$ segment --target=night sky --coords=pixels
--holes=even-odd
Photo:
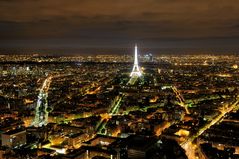
[[[0,49],[24,48],[47,49],[56,49],[105,48],[127,48],[133,46],[136,42],[143,48],[238,48],[239,40],[239,0],[0,0]]]

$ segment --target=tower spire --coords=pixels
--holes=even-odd
[[[137,48],[137,44],[135,44],[135,48],[134,59],[134,65],[132,71],[130,75],[131,77],[134,76],[138,76],[138,77],[142,75],[139,68],[138,63],[138,55]]]
[[[137,44],[135,44],[135,55],[133,56],[135,56],[134,60],[134,64],[137,65],[138,65],[138,60],[137,56],[138,58],[137,48]]]

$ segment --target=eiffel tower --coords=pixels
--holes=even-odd
[[[134,59],[134,63],[132,71],[130,75],[130,77],[136,77],[134,76],[140,77],[142,74],[139,68],[138,63],[138,56],[137,49],[137,45],[135,45],[135,52]]]

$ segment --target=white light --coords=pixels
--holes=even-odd
[[[66,154],[66,150],[64,148],[62,149],[56,149],[56,152],[62,154]]]

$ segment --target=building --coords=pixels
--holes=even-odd
[[[69,135],[68,142],[68,146],[72,147],[73,148],[79,148],[81,146],[82,142],[83,142],[88,139],[88,135],[84,133],[77,133],[75,134]]]
[[[20,146],[26,144],[26,130],[20,129],[17,129],[13,130],[6,132],[1,135],[2,141],[2,146],[6,146],[11,148]]]
[[[143,159],[148,158],[152,155],[151,153],[158,141],[158,139],[153,137],[147,137],[139,135],[132,135],[128,137],[116,140],[115,142],[110,145],[111,149],[115,150],[117,159]]]
[[[157,143],[157,139],[151,137],[137,136],[131,136],[126,139],[126,141],[128,158],[133,159],[141,159],[147,158],[147,154],[152,147]]]

